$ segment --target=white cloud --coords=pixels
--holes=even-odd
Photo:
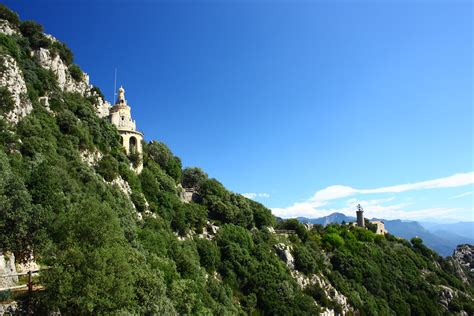
[[[284,218],[303,217],[314,218],[323,216],[327,215],[331,213],[341,211],[337,209],[320,209],[317,205],[316,207],[313,203],[305,202],[297,203],[289,207],[285,208],[272,208],[272,213],[277,216]]]
[[[474,172],[456,174],[448,177],[442,178],[426,181],[399,185],[366,190],[359,190],[360,193],[397,193],[415,190],[429,189],[438,188],[443,188],[465,186],[465,185],[474,184]]]
[[[448,177],[414,183],[383,187],[372,189],[356,189],[348,186],[338,185],[330,186],[315,193],[313,197],[308,201],[324,201],[333,200],[350,196],[357,194],[393,193],[398,193],[415,190],[439,188],[456,187],[468,185],[474,183],[474,172],[456,174]]]
[[[272,212],[277,216],[288,218],[300,216],[309,217],[318,217],[326,215],[336,211],[345,213],[353,210],[358,203],[371,209],[367,213],[368,217],[377,217],[383,215],[384,218],[413,218],[425,216],[436,216],[447,215],[451,212],[459,211],[461,209],[445,208],[433,208],[410,211],[400,211],[405,208],[410,204],[402,203],[387,206],[383,204],[394,199],[394,198],[363,201],[354,198],[348,199],[347,204],[350,209],[346,210],[327,208],[331,201],[358,195],[396,193],[400,193],[409,191],[442,188],[459,187],[474,184],[474,172],[468,172],[431,180],[405,184],[369,189],[358,189],[342,185],[336,185],[330,186],[318,191],[310,198],[306,201],[295,203],[291,206],[284,208],[273,208]]]
[[[332,200],[349,196],[356,194],[359,190],[347,186],[339,185],[333,185],[319,191],[315,193],[313,197],[309,200],[312,201],[325,201]]]
[[[256,193],[242,193],[244,194],[240,194],[243,196],[250,199],[254,199],[257,195]]]
[[[449,199],[456,199],[464,197],[471,195],[472,195],[473,192],[471,191],[470,191],[460,194],[454,196]]]
[[[266,193],[244,193],[240,195],[250,199],[261,198],[270,198],[270,194]]]

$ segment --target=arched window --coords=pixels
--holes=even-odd
[[[130,137],[129,142],[129,147],[130,153],[136,153],[137,151],[137,140],[134,136]]]
[[[120,142],[122,146],[126,145],[124,144],[124,140],[122,136],[120,136]]]

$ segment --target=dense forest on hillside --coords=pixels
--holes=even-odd
[[[464,311],[472,315],[474,310],[472,274],[450,258],[444,259],[423,245],[420,239],[408,241],[390,236],[375,235],[372,231],[346,225],[336,225],[307,227],[296,220],[279,221],[261,204],[229,191],[218,180],[209,178],[200,168],[183,168],[180,161],[165,144],[155,141],[144,143],[144,157],[128,156],[120,145],[117,129],[105,119],[96,115],[97,105],[103,97],[99,88],[93,87],[84,93],[67,91],[59,86],[57,75],[39,63],[34,52],[44,49],[61,58],[72,79],[80,83],[84,76],[66,45],[44,34],[42,26],[32,21],[22,21],[6,7],[0,5],[0,17],[14,32],[0,32],[0,78],[12,69],[9,65],[16,65],[26,85],[27,93],[21,96],[20,104],[31,103],[31,112],[16,123],[7,118],[17,105],[13,91],[6,86],[0,86],[0,252],[14,254],[18,262],[33,259],[49,270],[42,271],[39,281],[46,290],[35,293],[35,313],[42,314],[58,311],[65,315],[125,313],[155,315],[313,315],[331,310],[350,315],[440,315]],[[193,188],[197,197],[189,202],[181,199],[181,191]],[[137,175],[130,167],[141,159],[145,169]],[[445,300],[446,292],[454,294]]]

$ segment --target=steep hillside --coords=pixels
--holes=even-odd
[[[137,314],[156,315],[309,315],[337,313],[367,315],[439,315],[462,312],[474,313],[472,273],[456,261],[443,259],[425,247],[420,239],[408,240],[378,236],[369,230],[340,225],[307,227],[294,220],[276,222],[270,211],[262,205],[225,189],[223,185],[198,168],[182,168],[180,161],[165,144],[155,141],[143,144],[143,171],[137,175],[131,168],[138,158],[127,156],[120,144],[118,131],[107,119],[98,117],[105,104],[100,89],[89,86],[88,78],[73,61],[73,54],[64,44],[45,34],[40,25],[30,21],[20,21],[17,15],[0,4],[0,241],[1,259],[16,257],[17,263],[39,264],[42,269],[37,281],[43,291],[34,291],[31,301],[6,291],[0,292],[2,302],[16,300],[18,313],[29,311],[40,315],[59,311],[63,315]]]

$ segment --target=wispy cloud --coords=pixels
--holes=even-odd
[[[338,185],[330,186],[315,193],[313,197],[309,200],[314,201],[325,201],[337,199],[350,196],[357,194],[366,194],[389,193],[398,193],[417,190],[440,188],[457,187],[468,185],[474,183],[474,172],[470,172],[468,173],[462,173],[453,175],[448,177],[425,181],[392,186],[389,186],[372,189],[356,189],[348,186]]]
[[[468,172],[431,180],[405,184],[368,189],[358,189],[342,185],[336,185],[330,186],[316,192],[312,197],[305,201],[296,203],[286,208],[273,208],[272,210],[275,215],[283,217],[295,217],[299,216],[312,217],[317,217],[326,215],[335,211],[341,212],[341,209],[337,209],[328,207],[331,201],[345,198],[354,197],[359,195],[397,193],[419,190],[458,187],[474,184],[474,172]],[[376,217],[382,215],[387,218],[411,218],[422,217],[426,215],[433,216],[447,215],[460,209],[449,208],[441,207],[409,211],[402,211],[402,209],[407,207],[411,204],[405,203],[400,203],[393,205],[386,205],[386,203],[394,199],[394,197],[387,199],[378,199],[366,201],[353,198],[347,201],[348,208],[354,208],[355,204],[359,203],[370,208],[368,215]]]
[[[456,199],[464,197],[471,195],[472,195],[473,192],[471,191],[470,191],[460,194],[454,196],[449,199]]]
[[[270,198],[270,194],[266,193],[243,193],[242,196],[243,196],[250,199],[263,198]]]

